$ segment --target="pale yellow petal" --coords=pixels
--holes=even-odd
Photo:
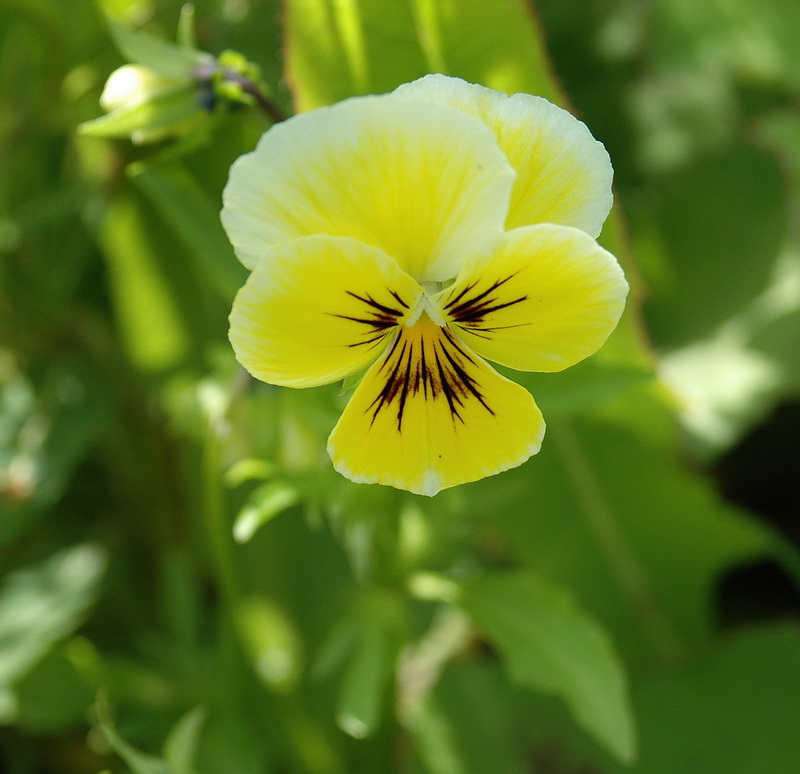
[[[612,167],[604,146],[593,138],[586,125],[564,110],[542,98],[525,94],[509,95],[455,78],[442,75],[428,75],[418,80],[401,86],[393,93],[415,99],[426,98],[438,104],[449,105],[481,119],[494,131],[499,143],[518,175],[513,191],[506,225],[509,229],[524,225],[547,222],[577,227],[593,236],[598,236],[612,205]]]
[[[391,259],[376,248],[342,237],[312,236],[285,242],[271,249],[267,259],[256,267],[236,297],[230,317],[230,339],[239,362],[256,378],[269,383],[293,387],[309,387],[336,381],[365,367],[381,353],[398,325],[402,325],[422,293],[422,288]]]
[[[369,369],[330,436],[328,447],[335,468],[355,482],[385,484],[430,496],[445,488],[480,479],[521,464],[539,450],[544,431],[544,421],[529,392],[501,376],[454,337],[425,316],[415,325],[401,329],[389,352]]]
[[[465,255],[481,254],[500,238],[505,220],[514,174],[493,135],[482,122],[451,107],[385,95],[353,98],[338,104],[296,116],[268,130],[254,151],[235,161],[224,195],[223,222],[240,260],[251,269],[260,262],[269,245],[293,237],[318,233],[347,236],[381,248],[420,282],[453,278]]]
[[[489,261],[475,261],[466,266],[455,283],[438,295],[437,299],[444,315],[467,344],[488,359],[519,370],[548,372],[561,370],[592,354],[603,344],[615,327],[623,311],[628,286],[617,260],[584,232],[568,227],[543,224],[514,230],[508,233],[502,248]]]

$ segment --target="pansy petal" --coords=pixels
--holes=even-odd
[[[592,354],[603,344],[615,327],[623,311],[628,286],[617,260],[584,232],[577,229],[549,224],[542,224],[513,230],[507,234],[502,248],[490,260],[470,262],[454,284],[438,294],[437,299],[444,315],[466,344],[488,359],[519,370],[551,372],[561,370]]]
[[[508,229],[524,225],[548,222],[577,227],[593,236],[598,235],[612,205],[612,167],[604,146],[594,139],[586,126],[568,112],[540,97],[519,93],[510,96],[483,86],[468,83],[458,78],[435,74],[401,86],[393,93],[415,99],[426,98],[436,103],[450,105],[484,121],[496,134],[499,144],[518,174],[506,223]]]
[[[223,222],[240,260],[250,269],[259,263],[268,245],[290,238],[317,233],[348,236],[383,249],[420,282],[444,280],[456,275],[464,255],[484,252],[502,233],[515,173],[484,123],[453,108],[425,101],[399,100],[391,95],[352,98],[333,106],[298,115],[268,130],[254,151],[235,161],[224,195]]]
[[[355,392],[330,437],[328,447],[335,469],[355,482],[387,484],[419,494],[433,495],[442,489],[475,480],[517,466],[539,450],[544,430],[543,418],[528,391],[501,376],[477,356],[469,351],[446,329],[423,317],[417,324],[402,329],[385,356],[372,366]]]
[[[267,259],[256,267],[236,297],[230,317],[230,339],[239,362],[256,378],[269,383],[293,387],[309,387],[332,382],[360,370],[377,357],[395,328],[404,322],[422,294],[422,288],[391,259],[378,249],[347,238],[322,236],[313,236],[288,241],[273,247]]]

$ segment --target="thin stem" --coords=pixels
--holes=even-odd
[[[209,424],[203,455],[202,467],[204,500],[203,509],[211,554],[212,565],[219,595],[220,612],[218,626],[220,666],[226,677],[225,681],[232,706],[242,706],[245,699],[246,683],[243,658],[237,635],[237,616],[241,589],[235,566],[233,552],[234,546],[231,528],[225,518],[220,472],[220,458],[221,446],[218,423],[212,420]]]
[[[194,75],[197,82],[211,88],[215,76],[220,76],[224,82],[237,84],[242,91],[254,98],[257,105],[272,123],[279,123],[289,118],[267,95],[254,81],[234,69],[224,66],[215,60],[209,63],[205,63],[195,70]]]
[[[237,84],[243,91],[254,98],[258,106],[273,123],[280,123],[288,118],[263,91],[257,84],[245,76],[232,70],[225,68],[219,68],[217,72],[221,71],[223,80],[226,82]]]
[[[273,123],[279,123],[286,120],[287,116],[266,95],[256,84],[241,75],[226,76],[226,80],[237,83],[242,89],[246,93],[253,97],[259,107]]]
[[[238,579],[235,574],[232,552],[233,540],[230,528],[225,522],[219,471],[220,444],[214,428],[210,426],[204,452],[203,468],[204,484],[205,516],[213,563],[222,605],[227,614],[234,614],[239,594]]]

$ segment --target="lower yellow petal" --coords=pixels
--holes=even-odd
[[[268,383],[293,387],[309,387],[332,382],[358,371],[378,357],[396,326],[403,324],[423,293],[422,288],[379,249],[342,237],[313,236],[287,241],[271,249],[266,259],[256,267],[235,299],[230,318],[230,339],[238,360],[253,376]]]
[[[336,470],[355,482],[387,484],[419,494],[432,495],[443,489],[489,476],[521,464],[539,450],[544,431],[544,421],[532,397],[526,390],[503,377],[465,347],[452,333],[424,316],[413,327],[402,327],[386,354],[372,366],[356,390],[329,439],[328,449]]]
[[[516,229],[507,233],[502,248],[488,260],[470,262],[462,271],[456,282],[436,296],[443,314],[467,345],[487,359],[518,370],[550,372],[563,370],[597,351],[615,328],[624,308],[628,286],[617,260],[583,231],[570,227],[542,224]]]

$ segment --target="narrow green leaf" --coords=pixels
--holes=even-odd
[[[133,197],[129,195],[121,195],[110,202],[100,233],[100,242],[109,267],[109,277],[116,314],[129,357],[142,370],[153,372],[170,368],[182,360],[188,351],[189,341],[171,291],[160,265],[158,251],[147,229],[144,216]]]
[[[465,586],[460,602],[502,654],[511,677],[516,683],[561,696],[570,708],[577,722],[622,761],[631,762],[635,754],[635,736],[624,671],[609,639],[602,628],[579,608],[563,590],[530,573],[502,573],[483,577]]]
[[[195,25],[195,6],[191,3],[185,3],[181,8],[178,25],[177,36],[177,42],[182,49],[189,52],[193,52],[197,50]]]
[[[102,695],[97,698],[95,709],[98,726],[114,751],[135,774],[176,774],[166,762],[156,757],[143,752],[132,746],[119,735],[112,721],[109,706],[106,697]]]
[[[392,665],[389,652],[389,645],[383,631],[377,626],[366,625],[362,630],[354,652],[349,662],[342,681],[336,711],[336,721],[341,729],[355,738],[365,738],[375,731],[381,719],[386,688],[392,673]]]
[[[326,634],[318,650],[310,672],[312,679],[319,681],[334,673],[347,659],[358,639],[359,633],[358,623],[351,614],[338,619]]]
[[[209,282],[226,302],[230,302],[237,291],[245,281],[247,273],[235,257],[230,244],[222,228],[219,217],[219,203],[214,203],[184,167],[177,163],[141,167],[132,179],[136,186],[154,205],[180,241],[184,244]]]
[[[410,719],[410,728],[418,754],[431,774],[469,774],[473,770],[467,766],[456,744],[454,725],[434,696],[430,696],[420,705]]]
[[[199,54],[176,46],[142,31],[134,31],[113,19],[109,19],[109,27],[115,43],[121,54],[129,61],[147,66],[165,76],[173,78],[186,78],[190,76],[192,68],[203,59]]]
[[[237,609],[237,625],[246,651],[256,673],[267,686],[280,693],[288,692],[293,689],[300,675],[302,641],[294,623],[279,605],[263,596],[251,596],[240,603]]]
[[[248,457],[239,460],[232,465],[224,474],[224,481],[227,487],[236,487],[244,483],[251,481],[262,481],[271,478],[275,473],[276,467],[274,463],[262,458],[256,458]]]
[[[247,543],[259,529],[277,515],[296,504],[300,500],[300,495],[295,486],[283,481],[276,480],[267,483],[255,490],[244,507],[239,512],[234,522],[233,531],[235,540],[239,543]]]
[[[177,722],[170,732],[165,742],[163,751],[164,759],[175,774],[194,774],[193,762],[201,730],[206,717],[206,712],[203,707],[199,706],[192,709]]]
[[[194,116],[198,118],[203,116],[197,101],[195,90],[191,84],[181,84],[172,89],[141,101],[135,101],[120,107],[105,115],[80,125],[77,131],[87,136],[120,138],[129,137],[135,132],[157,132],[181,124]]]

